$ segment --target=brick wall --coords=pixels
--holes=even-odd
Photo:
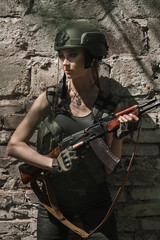
[[[36,239],[36,228],[37,200],[29,186],[22,185],[18,171],[19,160],[7,157],[5,150],[8,141],[14,130],[21,121],[37,96],[44,90],[46,86],[56,82],[57,78],[57,57],[53,48],[54,44],[55,30],[59,23],[74,19],[88,19],[97,23],[108,40],[109,48],[108,58],[103,61],[100,71],[103,86],[119,95],[128,102],[141,102],[156,95],[159,99],[160,87],[160,45],[159,41],[160,37],[159,31],[160,25],[160,4],[159,0],[137,0],[133,1],[103,0],[74,1],[68,0],[51,1],[41,0],[15,0],[9,1],[1,0],[0,15],[0,188],[0,239],[9,240],[15,239],[28,240]],[[143,117],[139,143],[135,158],[128,181],[116,209],[116,215],[120,240],[158,240],[160,235],[160,179],[159,175],[160,165],[160,113],[157,109]],[[107,177],[113,198],[124,176],[134,145],[137,133],[133,134],[125,139],[121,164],[117,172]],[[36,132],[29,142],[35,148]]]

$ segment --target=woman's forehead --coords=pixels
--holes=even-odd
[[[58,51],[61,53],[65,53],[76,52],[74,51],[79,52],[83,52],[83,49],[81,48],[65,48]]]

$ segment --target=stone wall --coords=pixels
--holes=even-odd
[[[21,121],[37,96],[49,85],[57,81],[57,56],[53,49],[54,43],[55,31],[58,25],[73,19],[83,20],[88,19],[97,24],[108,40],[109,52],[108,58],[102,61],[100,72],[103,86],[119,95],[128,102],[142,102],[155,96],[159,99],[160,87],[160,35],[159,31],[160,25],[160,0],[120,0],[62,0],[11,0],[1,0],[0,7],[0,188],[0,239],[9,240],[15,239],[28,240],[36,239],[36,228],[37,200],[29,186],[24,186],[21,182],[18,170],[19,160],[7,157],[5,150],[8,141],[14,130]],[[160,167],[160,113],[157,109],[143,117],[138,148],[128,181],[115,211],[116,215],[120,240],[158,240],[160,236],[160,177],[159,173]],[[133,150],[137,132],[125,139],[121,164],[117,172],[107,177],[113,198],[125,174],[129,160]],[[35,147],[36,138],[36,132],[30,140],[31,147]]]

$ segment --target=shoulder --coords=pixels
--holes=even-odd
[[[103,91],[101,90],[99,94],[98,100],[100,101],[98,102],[103,102],[103,108],[108,109],[110,111],[115,111],[115,109],[117,108],[117,104],[120,108],[120,97],[119,97],[116,95],[110,94],[112,93],[107,93],[107,91]]]
[[[27,117],[33,120],[33,116],[34,116],[34,120],[37,121],[41,121],[45,116],[49,114],[50,110],[50,107],[46,97],[46,91],[44,91],[44,92],[40,94],[38,98],[36,99],[28,113],[26,117]]]
[[[51,107],[52,107],[55,102],[57,106],[61,106],[65,100],[66,94],[66,87],[61,79],[59,83],[52,86],[47,87],[46,93],[46,97],[48,102]]]
[[[105,91],[99,90],[99,94],[94,106],[93,110],[93,114],[94,114],[96,120],[102,118],[106,117],[107,116],[112,112],[114,112],[117,107],[118,103],[119,105],[120,100],[119,98],[113,95],[107,93],[107,91]]]
[[[33,107],[36,107],[40,110],[42,110],[49,107],[49,103],[48,103],[46,95],[46,91],[42,92],[44,93],[41,93],[35,101],[33,105]]]
[[[58,86],[54,85],[52,86],[47,87],[46,94],[46,98],[50,106],[52,106],[55,100],[57,89]]]
[[[118,103],[114,110],[114,113],[120,112],[121,110],[121,105],[122,104]]]
[[[44,91],[35,101],[32,105],[30,109],[22,121],[19,125],[14,133],[12,138],[12,142],[23,141],[28,141],[37,127],[38,125],[48,114],[50,110],[49,105],[46,99],[46,94]]]

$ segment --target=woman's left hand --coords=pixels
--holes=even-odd
[[[119,127],[116,133],[116,137],[119,139],[120,139],[126,136],[130,133],[136,130],[137,130],[139,121],[139,119],[135,114],[131,113],[130,114],[126,114],[121,116],[120,115],[118,119],[120,122]]]
[[[121,116],[119,116],[118,120],[121,122],[138,122],[139,120],[139,119],[135,114],[131,113],[130,114],[126,114]]]

